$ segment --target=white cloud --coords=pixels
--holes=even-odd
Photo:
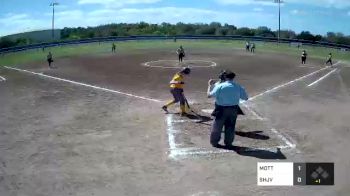
[[[159,24],[163,22],[174,23],[180,22],[191,23],[202,23],[219,22],[233,24],[241,27],[243,26],[256,27],[262,24],[268,26],[275,25],[274,15],[261,12],[233,12],[216,10],[192,8],[188,7],[164,7],[142,8],[127,8],[111,9],[107,7],[102,8],[91,11],[77,9],[67,10],[57,10],[55,20],[55,28],[74,27],[81,27],[96,26],[104,24],[117,23],[125,22],[126,23],[135,23],[143,21],[150,23],[157,23]],[[25,14],[9,14],[0,16],[0,36],[10,34],[32,30],[47,29],[51,29],[51,12],[43,13],[44,17],[33,18],[33,16]]]
[[[291,4],[310,5],[322,7],[331,8],[331,7],[341,9],[345,8],[350,7],[350,0],[284,0],[284,4],[286,5]],[[276,3],[274,3],[274,0],[216,0],[217,3],[225,5],[231,5],[229,4],[236,5],[262,5],[269,6],[276,5]]]
[[[293,10],[291,10],[290,13],[294,15],[297,15],[303,13],[299,10],[295,9]]]
[[[257,12],[261,12],[265,10],[261,8],[254,8],[253,11]]]
[[[56,20],[57,27],[61,27],[94,26],[102,24],[117,23],[123,22],[130,23],[134,23],[143,21],[150,23],[160,23],[164,22],[173,23],[181,22],[190,23],[209,23],[214,21],[218,21],[224,23],[234,24],[240,26],[253,26],[256,24],[263,24],[268,26],[275,25],[274,15],[261,12],[226,12],[215,10],[180,7],[156,7],[152,8],[142,8],[138,9],[134,8],[110,9],[105,8],[89,12],[81,12],[77,10],[74,10],[62,12],[58,12]]]
[[[80,5],[87,4],[98,4],[103,5],[109,7],[121,7],[125,5],[136,4],[151,4],[156,3],[161,1],[163,0],[78,0],[78,4],[82,4]]]
[[[276,6],[276,3],[274,3],[274,0],[268,1],[270,0],[216,0],[219,4],[226,5],[232,5],[230,4],[237,5],[259,5],[272,6]]]
[[[1,25],[0,32],[0,36],[21,32],[37,30],[43,29],[43,28],[46,24],[50,24],[49,21],[41,20],[36,19],[26,14],[20,14],[8,13],[0,18],[0,27]]]

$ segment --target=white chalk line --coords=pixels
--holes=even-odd
[[[250,98],[249,99],[248,101],[252,101],[266,94],[267,94],[277,91],[279,89],[292,84],[296,82],[304,79],[308,77],[316,74],[324,70],[329,69],[328,67],[324,67],[324,68],[318,70],[301,77],[298,78],[291,81],[277,86],[271,89],[265,91]]]
[[[275,129],[273,128],[270,130],[275,134],[285,143],[286,143],[287,146],[293,149],[296,148],[296,144],[293,143],[283,135]]]
[[[266,119],[260,115],[253,110],[250,106],[247,105],[249,104],[243,103],[242,104],[243,106],[255,116],[258,120],[263,121]]]
[[[212,61],[200,60],[188,60],[181,63],[184,64],[188,64],[190,68],[203,68],[216,67],[217,65],[217,63]],[[162,68],[167,69],[178,69],[183,68],[182,66],[174,67],[168,67],[164,66],[152,65],[151,64],[159,62],[166,62],[166,61],[170,62],[174,62],[178,64],[179,65],[177,60],[158,60],[154,61],[151,61],[140,64],[146,67]],[[193,62],[202,62],[209,63],[211,64],[207,66],[191,65]]]
[[[175,140],[175,133],[178,133],[179,131],[174,129],[173,124],[173,116],[172,114],[168,114],[166,119],[167,127],[168,142],[169,146],[169,151],[170,151],[168,156],[171,158],[176,159],[176,157],[184,151],[193,151],[199,149],[197,148],[179,148],[177,147],[178,145]]]
[[[6,78],[5,78],[1,76],[0,77],[0,83],[2,81],[6,81]]]
[[[177,151],[171,154],[173,155],[168,157],[173,158],[190,156],[199,155],[225,154],[228,153],[235,153],[233,152],[235,151],[222,149],[218,150],[197,150],[181,149],[177,149]],[[277,149],[289,149],[290,147],[286,145],[281,145],[283,146],[279,146],[264,148],[248,148],[248,150],[244,150],[247,152],[262,151],[269,151],[271,152]]]
[[[311,66],[305,65],[301,65],[297,67],[306,68],[311,68],[309,69],[314,68],[318,68],[320,66]]]
[[[333,73],[339,69],[335,69],[331,71],[322,77],[308,85],[308,87],[311,87],[317,84],[328,77],[329,76]]]
[[[159,103],[163,101],[160,100],[139,96],[128,93],[123,92],[110,89],[93,85],[83,83],[57,77],[47,75],[42,73],[38,73],[22,69],[4,66],[5,68],[18,71],[40,76],[56,80],[73,84],[81,86],[87,87],[104,91],[114,93],[123,95],[131,97],[149,101],[155,102]]]
[[[298,78],[289,82],[282,84],[271,89],[261,93],[252,97],[247,101],[244,101],[240,103],[245,106],[257,119],[262,120],[266,120],[261,115],[257,114],[254,110],[250,108],[247,104],[248,101],[252,101],[259,97],[275,91],[279,89],[289,85],[306,78],[322,71],[328,69],[328,67],[327,67],[320,69],[304,76]],[[179,156],[179,155],[183,156],[197,154],[212,154],[225,153],[228,151],[200,151],[196,152],[188,151],[181,151],[180,149],[176,149],[176,153],[173,153],[171,157],[174,157],[175,155]],[[279,132],[275,129],[274,128],[270,130],[279,137],[286,145],[284,146],[279,146],[282,147],[281,149],[287,148],[294,149],[296,148],[296,144],[295,144],[284,136],[284,135]]]
[[[203,155],[218,154],[231,153],[234,151],[221,149],[219,150],[205,150],[197,148],[179,148],[177,147],[178,145],[175,140],[175,133],[180,133],[181,131],[180,130],[176,130],[173,125],[175,123],[194,122],[194,120],[173,120],[173,115],[169,114],[167,117],[167,129],[169,148],[170,153],[169,154],[169,158],[176,159],[179,157],[185,157],[193,155]],[[277,146],[268,148],[254,148],[255,151],[262,150],[271,151],[278,148],[281,149],[288,149],[288,148],[292,149],[296,148],[296,145],[294,144],[275,129],[271,129],[272,132],[277,135],[277,137],[281,139],[286,145]]]

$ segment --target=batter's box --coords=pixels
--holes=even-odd
[[[208,120],[203,121],[199,118],[194,118],[182,117],[176,114],[169,114],[166,116],[168,139],[170,149],[169,156],[172,158],[178,158],[199,155],[221,154],[226,153],[235,153],[235,151],[215,148],[211,146],[209,141],[212,121]],[[259,150],[263,150],[267,151],[271,150],[275,150],[279,148],[287,148],[292,146],[291,142],[274,129],[269,126],[267,121],[255,117],[254,111],[249,111],[245,110],[246,116],[240,116],[237,121],[235,139],[233,144],[236,146],[245,147],[239,149]],[[224,138],[224,133],[221,137]]]

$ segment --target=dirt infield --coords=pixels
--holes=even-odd
[[[300,66],[299,59],[286,55],[256,54],[246,53],[240,50],[188,50],[184,64],[179,66],[175,63],[176,57],[172,51],[162,50],[138,50],[128,53],[84,56],[55,59],[54,69],[48,69],[45,61],[15,66],[21,70],[1,69],[0,75],[7,79],[0,83],[0,102],[3,106],[0,110],[1,135],[0,140],[0,192],[9,195],[181,195],[348,195],[350,158],[343,151],[349,147],[349,112],[350,90],[349,69],[340,62],[336,68],[325,68],[319,60],[311,59],[306,66]],[[229,69],[237,73],[237,81],[245,86],[252,99],[241,107],[247,115],[239,117],[235,144],[245,149],[239,155],[234,151],[211,148],[208,139],[211,122],[210,116],[206,111],[212,108],[212,100],[206,98],[207,79],[215,78],[222,69]],[[336,162],[336,185],[332,187],[256,187],[256,163],[267,159],[300,162]],[[205,119],[178,117],[176,108],[171,108],[171,114],[164,115],[159,107],[170,98],[168,83],[174,73],[187,64],[193,67],[191,75],[186,81],[185,93],[192,106]],[[321,81],[316,80],[336,69]]]

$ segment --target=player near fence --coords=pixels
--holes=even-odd
[[[177,50],[178,58],[179,59],[179,63],[183,62],[183,58],[185,57],[185,51],[183,47],[184,46],[180,46]]]
[[[326,63],[325,62],[326,65],[329,64],[332,66],[333,64],[332,57],[332,53],[329,53]]]
[[[303,50],[301,57],[301,62],[302,64],[306,64],[307,56],[307,54],[305,50]]]
[[[184,85],[184,78],[185,76],[190,74],[191,72],[190,68],[188,68],[186,67],[179,72],[175,74],[170,82],[170,91],[173,97],[173,100],[170,101],[165,105],[161,108],[167,113],[168,113],[168,107],[176,103],[180,102],[180,106],[181,116],[185,116],[187,115],[186,110],[186,100],[184,94],[184,89],[183,91]]]
[[[51,64],[53,63],[53,56],[51,52],[49,52],[47,56],[47,60],[49,68],[52,68]]]
[[[116,51],[116,44],[114,43],[112,43],[112,53],[115,53]]]

